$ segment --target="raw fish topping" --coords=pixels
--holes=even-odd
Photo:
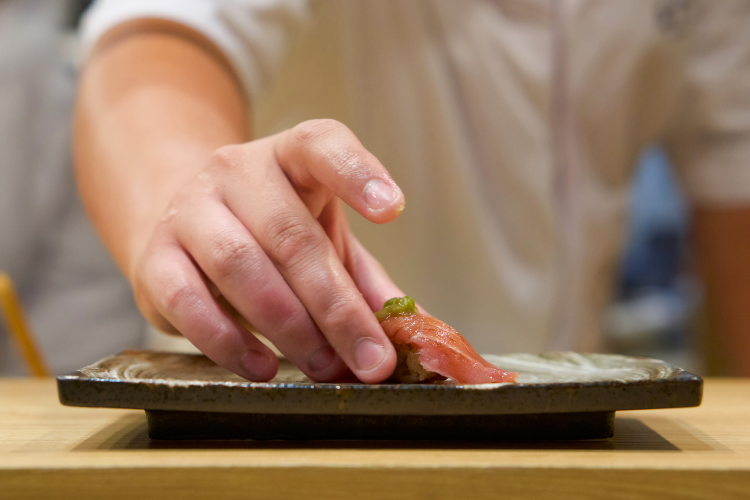
[[[393,376],[403,382],[413,382],[430,381],[445,377],[450,378],[461,384],[476,384],[506,382],[514,382],[519,373],[505,371],[493,365],[481,357],[463,336],[450,326],[431,316],[419,313],[412,299],[408,296],[389,300],[384,304],[384,309],[375,313],[385,332],[396,348],[399,355],[399,363]]]

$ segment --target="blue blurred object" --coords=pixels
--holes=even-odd
[[[647,288],[669,288],[678,277],[688,247],[687,243],[689,216],[687,205],[664,150],[656,146],[646,150],[641,158],[633,185],[628,243],[624,256],[621,272],[620,297],[628,297]]]
[[[700,371],[700,363],[693,348],[690,324],[702,297],[700,283],[687,269],[686,262],[689,257],[689,210],[665,151],[659,147],[650,147],[642,156],[633,181],[630,220],[626,247],[620,270],[616,300],[606,311],[603,318],[603,329],[611,349],[624,354],[643,355],[660,358],[688,369]]]

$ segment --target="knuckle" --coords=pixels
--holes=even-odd
[[[358,140],[344,124],[332,119],[319,119],[301,123],[292,130],[292,140],[291,157],[297,161],[309,165],[311,161],[319,160],[341,178],[356,179],[371,174],[373,170],[379,170],[377,159],[360,144]],[[297,174],[301,179],[299,183],[305,186],[304,168],[302,174]]]
[[[279,316],[274,327],[276,333],[285,334],[299,330],[305,325],[305,318],[300,314],[292,313],[284,316]]]
[[[201,323],[201,336],[202,344],[206,347],[207,351],[216,352],[220,352],[226,349],[226,345],[231,345],[231,338],[235,332],[225,324],[218,320],[213,320],[210,318],[205,318]]]
[[[137,306],[147,321],[164,333],[180,334],[178,330],[167,320],[163,313],[173,311],[184,306],[185,301],[193,294],[184,283],[183,286],[175,286],[176,280],[172,274],[161,270],[151,259],[145,259],[136,267],[133,277],[133,294]]]
[[[326,305],[323,311],[322,317],[327,329],[333,329],[331,330],[341,329],[344,325],[348,324],[351,318],[357,317],[356,313],[357,309],[356,301],[354,297],[337,297]]]
[[[214,201],[221,198],[221,190],[219,186],[211,180],[203,172],[198,177],[175,192],[170,200],[165,210],[157,221],[153,237],[154,236],[162,235],[172,233],[182,224],[190,223],[185,217],[185,213],[190,211],[191,208],[206,200]]]
[[[181,279],[177,279],[170,277],[164,285],[159,298],[161,307],[166,311],[182,311],[188,309],[190,304],[194,301],[195,293],[192,286],[186,281]]]
[[[318,248],[321,244],[321,237],[315,227],[308,223],[303,217],[287,214],[277,214],[268,221],[268,240],[270,247],[270,254],[277,263],[286,269],[292,267],[312,251]]]
[[[297,144],[307,148],[312,147],[322,139],[336,132],[346,128],[341,122],[333,119],[316,119],[303,122],[295,126],[292,130],[292,136]]]
[[[284,294],[277,291],[267,290],[259,297],[258,304],[261,309],[267,313],[273,333],[280,334],[287,334],[303,328],[308,318],[305,310],[297,307],[288,301]]]
[[[271,298],[264,293],[256,295],[253,300],[255,307],[260,313],[261,317],[247,317],[248,321],[264,335],[268,338],[278,338],[282,339],[300,330],[304,324],[304,318],[288,304],[279,300],[279,297]]]
[[[233,170],[239,168],[243,162],[244,156],[244,148],[240,145],[226,145],[214,151],[210,157],[209,164],[216,168]]]
[[[247,242],[235,237],[218,237],[213,243],[211,251],[211,259],[217,278],[222,279],[226,278],[237,272],[255,260],[256,252],[252,246]]]

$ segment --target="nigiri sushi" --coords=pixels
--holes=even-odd
[[[431,316],[419,313],[412,298],[406,296],[389,299],[384,305],[383,309],[375,313],[383,329],[396,349],[398,357],[397,366],[390,380],[406,383],[431,382],[450,378],[461,384],[475,384],[505,382],[515,382],[518,373],[505,371],[493,365],[481,357],[461,334],[445,323]]]

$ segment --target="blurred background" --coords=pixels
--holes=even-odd
[[[145,326],[135,308],[127,286],[87,223],[75,193],[70,148],[70,123],[76,75],[76,28],[88,1],[0,0],[0,270],[11,276],[29,317],[30,327],[54,373],[66,372],[94,361],[77,357],[76,344],[96,342],[101,357],[144,343]],[[601,318],[609,351],[660,358],[702,375],[722,374],[725,368],[710,349],[712,333],[704,311],[702,287],[695,273],[690,231],[690,213],[663,149],[656,144],[643,152],[634,177],[629,235],[612,301]],[[8,331],[3,326],[0,330],[0,375],[21,375],[25,371]]]
[[[65,373],[94,362],[91,353],[101,358],[126,348],[141,345],[145,333],[145,323],[135,307],[129,287],[93,230],[76,194],[71,153],[71,120],[76,81],[77,23],[88,2],[72,0],[0,0],[0,270],[11,278],[49,370],[53,373]],[[0,329],[0,375],[24,375],[26,368],[6,321]]]
[[[602,325],[609,349],[615,352],[632,355],[646,355],[665,360],[698,373],[705,373],[708,366],[719,370],[704,355],[705,351],[702,346],[708,333],[702,310],[702,287],[694,269],[690,236],[690,213],[665,151],[656,144],[643,152],[636,169],[632,189],[628,236],[612,301],[603,314]]]

